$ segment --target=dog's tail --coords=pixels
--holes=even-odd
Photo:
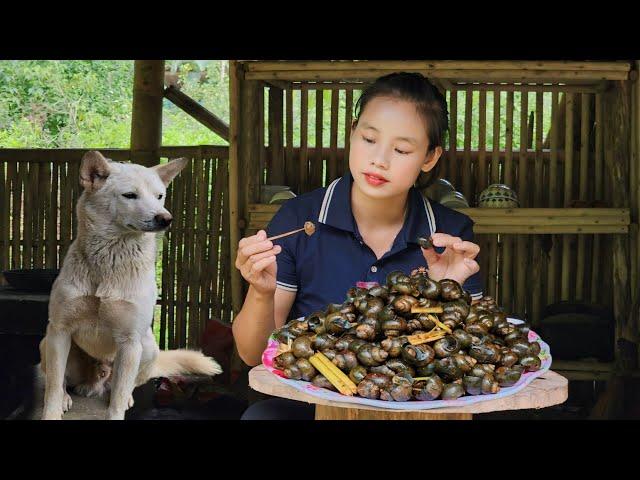
[[[207,375],[215,375],[222,372],[221,366],[213,359],[197,351],[187,350],[176,350],[160,351],[152,368],[150,376],[152,378],[184,374]]]

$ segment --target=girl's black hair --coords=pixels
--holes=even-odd
[[[355,110],[355,123],[357,124],[360,115],[370,101],[377,97],[391,97],[411,102],[415,104],[418,111],[424,118],[426,125],[430,153],[438,146],[443,147],[448,131],[449,124],[447,103],[443,94],[425,77],[419,73],[397,72],[379,78],[364,90],[356,103]],[[428,174],[421,172],[416,183],[417,188],[423,188],[429,185],[438,178],[440,169],[440,160]]]

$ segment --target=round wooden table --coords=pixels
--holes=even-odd
[[[514,395],[494,400],[489,400],[472,404],[462,407],[451,407],[426,410],[399,410],[383,409],[370,406],[336,402],[316,397],[288,386],[267,370],[261,365],[252,369],[249,373],[249,386],[259,392],[269,395],[316,404],[315,415],[315,420],[445,420],[449,419],[466,420],[471,420],[474,414],[508,410],[529,409],[537,409],[563,403],[568,398],[568,380],[555,372],[549,371],[534,380],[523,389]]]

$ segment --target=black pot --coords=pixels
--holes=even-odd
[[[3,275],[10,286],[16,289],[25,291],[43,293],[47,293],[51,291],[54,282],[60,271],[59,269],[20,269],[14,270],[3,271]]]

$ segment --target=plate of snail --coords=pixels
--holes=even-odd
[[[310,395],[338,402],[369,405],[381,408],[418,410],[457,406],[496,399],[515,394],[550,368],[551,358],[549,346],[521,320],[511,318],[488,296],[471,306],[470,296],[453,280],[435,282],[423,272],[414,271],[411,275],[392,271],[384,285],[357,286],[349,289],[344,302],[331,304],[324,309],[291,321],[272,333],[263,356],[263,365],[283,382]]]

